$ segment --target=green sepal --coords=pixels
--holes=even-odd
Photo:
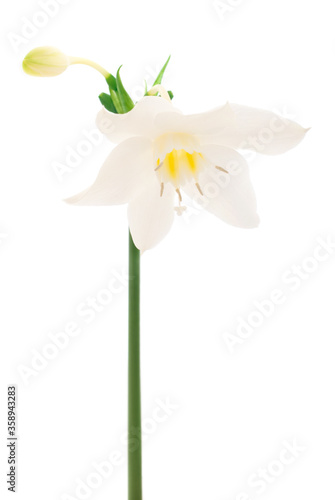
[[[153,84],[153,86],[159,84],[161,84],[166,68],[170,60],[171,56],[172,55],[170,55],[162,68],[159,73],[156,79]]]
[[[116,110],[116,113],[121,114],[125,113],[124,112],[122,106],[118,97],[118,95],[114,90],[110,89],[111,98]]]
[[[109,74],[109,75],[106,79],[107,85],[108,83],[109,88],[115,91],[117,90],[116,78],[111,74]]]
[[[99,96],[100,101],[103,106],[109,111],[115,113],[117,113],[117,111],[112,99],[110,95],[105,93],[101,93]]]
[[[174,97],[174,95],[172,91],[170,90],[169,89],[168,93],[170,97],[171,101]]]
[[[116,80],[117,90],[117,94],[123,111],[121,112],[126,113],[130,111],[130,110],[134,108],[134,104],[131,98],[125,89],[121,80],[120,74],[120,70],[122,66],[120,66],[117,72]]]

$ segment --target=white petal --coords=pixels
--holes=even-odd
[[[223,106],[214,109],[207,112],[189,115],[184,115],[173,111],[167,112],[158,114],[155,120],[155,124],[160,133],[175,132],[181,132],[200,136],[204,134],[217,134],[222,132],[227,127],[232,127],[234,123],[235,115],[228,103]]]
[[[146,183],[150,177],[156,177],[154,170],[152,143],[150,140],[142,137],[134,137],[124,141],[114,148],[102,166],[96,180],[91,187],[76,195],[65,200],[67,203],[79,205],[113,205],[125,203],[132,199],[145,187]]]
[[[250,149],[263,154],[273,155],[283,153],[297,145],[303,138],[308,129],[301,127],[298,123],[278,115],[273,112],[265,110],[234,104],[229,104],[234,112],[236,118],[234,127],[227,128],[215,137],[208,135],[207,142],[219,144],[237,149]]]
[[[96,124],[100,131],[110,140],[115,143],[120,142],[132,136],[144,136],[152,138],[155,136],[154,118],[161,112],[172,111],[177,114],[177,109],[173,107],[172,103],[163,98],[155,96],[146,96],[141,99],[130,112],[123,114],[119,114],[111,113],[104,108],[97,114]]]
[[[202,196],[193,182],[183,188],[187,195],[191,197],[194,201],[208,211],[212,213],[229,224],[239,227],[248,228],[256,227],[259,222],[255,194],[250,181],[247,163],[243,157],[237,152],[232,149],[216,145],[207,145],[202,148],[202,153],[207,161],[213,165],[207,167],[204,171],[199,174],[199,185],[203,194]],[[228,174],[215,168],[216,165],[230,172]]]
[[[158,244],[166,235],[171,228],[174,218],[174,200],[175,196],[174,189],[169,185],[165,185],[163,196],[160,196],[160,185],[157,177],[154,177],[148,184],[145,190],[135,199],[130,202],[128,208],[128,218],[130,230],[136,247],[140,249],[142,253]]]

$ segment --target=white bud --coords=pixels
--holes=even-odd
[[[47,46],[36,48],[29,52],[24,59],[22,65],[25,72],[31,76],[48,77],[56,76],[64,72],[70,64],[71,62],[69,57],[58,50],[57,48]]]

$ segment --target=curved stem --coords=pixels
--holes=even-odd
[[[95,69],[102,74],[105,78],[106,80],[110,75],[110,73],[101,66],[98,64],[88,59],[83,58],[79,57],[69,57],[70,61],[70,64],[83,64],[91,67]]]
[[[129,232],[129,326],[128,361],[128,500],[142,500],[142,447],[141,424],[141,395],[140,372],[140,252],[135,245]]]

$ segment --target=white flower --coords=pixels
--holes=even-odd
[[[97,127],[114,143],[118,143],[106,160],[92,186],[66,201],[78,205],[111,205],[128,203],[128,217],[130,230],[135,244],[142,252],[155,246],[168,232],[173,222],[174,214],[184,212],[183,199],[184,193],[204,208],[229,224],[246,228],[257,227],[259,220],[256,209],[256,199],[251,185],[246,161],[235,149],[250,149],[268,155],[283,153],[298,144],[304,136],[306,130],[293,121],[282,118],[271,112],[233,104],[228,104],[205,113],[184,115],[167,100],[160,97],[147,96],[141,99],[130,112],[123,114],[113,114],[102,108],[97,117]]]

